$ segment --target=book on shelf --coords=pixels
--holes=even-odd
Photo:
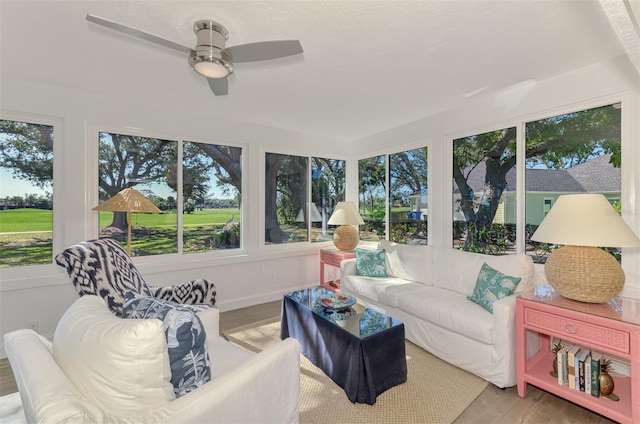
[[[579,345],[574,345],[567,351],[567,365],[568,373],[567,371],[568,383],[568,387],[574,389],[575,389],[576,376],[575,357],[576,353],[579,351],[580,347]]]
[[[557,364],[558,384],[563,385],[567,382],[567,352],[570,347],[565,345],[557,352]]]
[[[591,391],[591,352],[589,352],[584,361],[584,374],[585,378],[584,389],[585,393],[590,393]]]
[[[589,352],[588,348],[582,347],[576,356],[576,360],[578,372],[577,371],[578,377],[576,384],[576,389],[585,392],[586,383],[585,380],[585,362]],[[589,391],[590,393],[590,386]]]
[[[595,397],[600,397],[600,362],[602,358],[602,353],[595,351],[593,351],[591,355],[591,395]]]

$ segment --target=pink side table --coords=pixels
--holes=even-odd
[[[332,248],[320,250],[320,285],[332,291],[339,292],[340,284],[340,280],[325,281],[325,267],[327,265],[339,268],[342,261],[348,259],[355,258],[355,251],[344,251]]]
[[[573,301],[560,296],[548,286],[540,286],[534,290],[520,294],[516,300],[517,385],[519,397],[525,397],[527,384],[531,384],[607,417],[621,423],[640,423],[640,300],[616,297],[608,303],[594,304]],[[630,377],[612,373],[615,385],[614,393],[620,397],[619,401],[614,401],[601,397],[597,398],[587,393],[558,384],[557,378],[550,376],[555,355],[550,349],[551,336],[603,353],[605,357],[629,361],[631,373]],[[527,332],[537,334],[540,340],[540,351],[527,360]]]

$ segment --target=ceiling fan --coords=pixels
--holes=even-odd
[[[152,34],[103,18],[89,14],[86,17],[87,21],[148,41],[188,54],[188,64],[197,72],[207,78],[210,88],[216,96],[228,94],[228,82],[226,78],[234,71],[234,63],[268,60],[286,57],[303,53],[303,49],[299,40],[281,40],[250,43],[229,47],[225,47],[229,34],[226,28],[220,24],[211,20],[200,20],[194,23],[193,30],[197,37],[196,47],[192,49]]]

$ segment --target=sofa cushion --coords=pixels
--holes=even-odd
[[[117,317],[111,312],[102,298],[94,295],[85,295],[75,301],[61,318],[55,330],[53,344],[53,356],[64,373],[80,392],[103,410],[120,417],[129,417],[161,406],[175,399],[171,378],[169,359],[162,323],[158,320],[124,320]]]
[[[125,293],[123,305],[123,318],[138,319],[157,319],[162,322],[167,342],[169,358],[171,367],[171,380],[176,396],[179,397],[201,386],[210,380],[210,366],[209,357],[206,346],[206,336],[200,318],[190,309],[176,303],[138,294],[131,291]]]
[[[528,286],[533,282],[535,275],[535,269],[531,257],[525,254],[520,254],[496,256],[473,253],[445,247],[434,247],[433,254],[433,285],[455,291],[468,296],[472,295],[477,277],[484,262],[493,268],[507,275],[521,278],[521,284]]]
[[[514,277],[506,275],[494,269],[485,263],[483,264],[477,278],[473,294],[467,298],[493,314],[493,303],[498,300],[506,297],[512,294],[521,279],[520,277]]]
[[[356,259],[356,274],[360,276],[375,277],[379,277],[383,278],[387,277],[385,258],[385,251],[381,249],[377,250],[355,249]]]
[[[493,315],[488,313],[480,306],[468,301],[466,297],[452,291],[434,287],[423,286],[398,299],[398,308],[414,316],[437,326],[485,344],[494,344],[493,333],[494,322]]]
[[[427,285],[432,285],[431,271],[432,265],[432,247],[425,245],[409,245],[392,242],[385,239],[379,242],[378,248],[385,250],[386,269],[389,276],[420,282]]]

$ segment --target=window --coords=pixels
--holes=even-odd
[[[389,192],[390,214],[390,241],[401,243],[427,244],[427,220],[428,216],[427,191],[427,147],[406,151],[389,155],[389,176],[390,188]]]
[[[361,228],[360,239],[364,241],[377,241],[385,238],[386,228],[386,181],[385,177],[386,169],[386,155],[373,157],[359,160],[359,211],[365,223]]]
[[[122,190],[131,187],[140,192],[161,210],[162,214],[132,214],[132,256],[143,256],[176,253],[195,253],[240,247],[240,205],[242,148],[184,141],[186,142],[103,132],[99,132],[99,193],[101,202],[111,198]],[[128,223],[126,213],[100,211],[100,237],[115,238],[126,246]],[[178,169],[178,159],[182,155],[182,167]]]
[[[543,200],[543,217],[546,217],[554,203],[554,198],[550,198],[546,197]]]
[[[346,165],[344,160],[331,159],[314,157],[311,160],[311,210],[307,212],[307,216],[311,216],[311,242],[317,242],[328,241],[332,240],[334,230],[336,226],[328,226],[327,222],[334,210],[338,202],[345,200],[345,188],[346,182],[345,169]]]
[[[241,222],[242,148],[201,143],[184,142],[183,167],[183,253],[193,253],[213,250],[241,248]]]
[[[582,193],[600,193],[606,196],[614,207],[620,212],[621,185],[621,142],[620,138],[621,118],[620,104],[615,104],[561,115],[526,123],[526,249],[536,262],[544,263],[553,246],[549,246],[544,243],[531,242],[529,238],[535,231],[558,197],[563,194]],[[619,259],[620,249],[606,249]]]
[[[361,240],[376,241],[384,238],[387,233],[387,216],[389,216],[389,240],[399,243],[427,244],[428,193],[427,180],[428,163],[427,158],[427,146],[391,154],[367,158],[359,160],[359,201],[360,213],[366,223],[361,229]],[[390,187],[387,198],[387,187]]]
[[[308,195],[307,191],[308,157],[270,153],[266,153],[265,164],[265,244],[277,244],[303,242],[310,240],[305,216],[310,209],[307,204]]]
[[[54,126],[40,123],[9,120],[0,120],[0,268],[45,264],[51,264],[53,253],[53,230]]]
[[[327,222],[338,202],[344,200],[345,192],[345,161],[341,160],[315,157],[305,157],[272,153],[266,153],[265,160],[265,244],[279,244],[303,242],[320,242],[332,240],[334,226],[328,226]]]
[[[515,252],[516,192],[516,128],[512,127],[453,140],[453,247],[468,251],[490,254],[501,254]]]

